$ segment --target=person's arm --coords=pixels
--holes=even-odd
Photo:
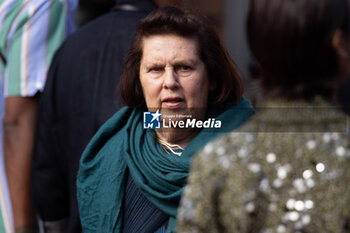
[[[223,232],[220,223],[221,219],[218,212],[218,202],[222,193],[226,180],[226,171],[222,170],[213,157],[217,157],[213,154],[208,155],[202,150],[196,154],[193,160],[192,166],[186,187],[182,196],[181,203],[178,211],[177,222],[177,232],[181,232],[204,233],[208,232],[217,233]],[[210,148],[210,144],[204,148]]]
[[[38,100],[35,96],[43,89],[47,75],[47,71],[54,53],[61,44],[67,33],[68,24],[67,19],[68,6],[67,2],[58,0],[50,1],[34,1],[26,2],[22,4],[14,4],[14,9],[11,8],[11,13],[18,13],[17,17],[22,20],[15,20],[10,17],[6,18],[8,21],[6,25],[10,25],[11,29],[7,35],[6,58],[6,64],[3,71],[3,78],[5,102],[5,115],[3,120],[4,130],[4,159],[8,182],[12,207],[15,230],[28,229],[32,228],[35,231],[36,219],[31,198],[30,179],[30,172],[34,137],[34,133]]]
[[[261,202],[257,200],[258,194],[258,174],[248,170],[244,161],[237,156],[237,151],[232,149],[228,137],[224,137],[208,144],[194,158],[187,185],[181,199],[181,204],[178,213],[178,223],[177,232],[205,233],[238,232],[242,233],[253,232],[258,232],[255,229],[260,227],[252,216],[256,215],[252,212],[259,211],[266,208],[256,204]],[[239,136],[231,141],[240,149]]]
[[[15,228],[19,226],[26,226],[35,225],[35,215],[31,199],[30,186],[30,173],[31,157],[33,146],[35,119],[36,121],[37,103],[37,98],[33,97],[29,98],[17,97],[8,97],[5,101],[5,114],[3,119],[4,133],[4,145],[5,165],[12,204],[13,214],[15,217],[14,222]]]

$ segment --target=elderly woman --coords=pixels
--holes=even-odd
[[[127,106],[114,115],[98,132],[87,147],[82,157],[77,182],[79,209],[84,233],[109,232],[175,232],[175,219],[180,198],[190,167],[192,155],[208,141],[238,126],[254,113],[248,102],[242,98],[242,86],[234,64],[222,45],[216,32],[205,19],[198,15],[175,8],[162,8],[152,13],[141,22],[138,28],[131,48],[126,58],[121,84],[122,99]]]
[[[350,49],[349,36],[349,9],[348,0],[318,0],[314,1],[294,0],[251,0],[248,18],[248,36],[252,52],[260,63],[263,71],[262,84],[267,101],[266,107],[237,130],[241,132],[229,134],[206,145],[195,158],[179,211],[179,232],[209,232],[214,233],[229,232],[246,233],[250,232],[281,233],[301,232],[306,233],[339,233],[350,232],[350,155],[348,135],[346,129],[346,116],[335,103],[337,87],[348,74]]]

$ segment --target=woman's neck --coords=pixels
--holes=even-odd
[[[177,144],[183,147],[184,144],[185,148],[193,138],[198,134],[198,130],[190,129],[167,129],[165,130],[160,129],[156,130],[156,136],[161,140],[168,143],[173,144]]]

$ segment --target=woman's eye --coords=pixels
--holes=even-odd
[[[153,72],[159,72],[163,70],[163,68],[161,67],[154,67],[150,68],[150,71]]]
[[[189,66],[185,65],[181,65],[176,69],[179,71],[189,71],[193,69]]]
[[[182,66],[181,69],[184,70],[189,70],[192,69],[188,66]]]

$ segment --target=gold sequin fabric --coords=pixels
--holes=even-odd
[[[183,195],[178,213],[178,232],[193,232],[220,233],[224,232],[253,233],[337,233],[350,232],[350,161],[349,138],[346,127],[347,116],[324,100],[320,99],[311,103],[276,101],[267,105],[277,107],[274,111],[263,110],[257,114],[236,132],[232,132],[206,145],[203,150],[197,153],[194,159],[188,182]],[[316,114],[310,109],[316,106],[331,112],[327,114]],[[276,112],[282,105],[285,111],[278,115]],[[288,115],[288,109],[297,110],[297,114],[293,111]],[[304,108],[311,110],[305,112]]]

